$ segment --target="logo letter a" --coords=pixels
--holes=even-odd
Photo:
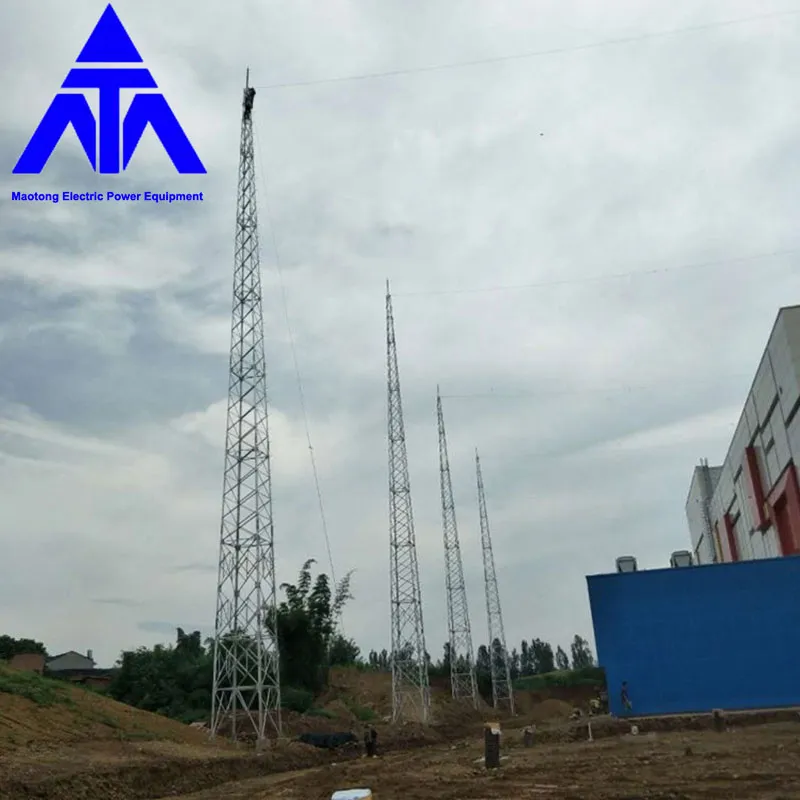
[[[68,125],[72,124],[85,153],[93,169],[96,169],[97,137],[96,122],[87,100],[82,94],[59,94],[55,97],[19,159],[13,170],[13,174],[37,174],[41,173],[53,151],[60,140]]]

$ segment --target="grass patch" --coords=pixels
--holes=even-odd
[[[304,716],[315,717],[319,717],[331,719],[335,719],[335,714],[323,708],[312,707],[305,712]]]
[[[154,741],[159,740],[159,737],[154,733],[141,729],[136,729],[124,732],[120,732],[120,738],[127,741]]]
[[[350,705],[348,707],[352,714],[361,722],[368,722],[376,719],[377,715],[371,708],[357,705]]]
[[[604,670],[599,667],[590,667],[579,670],[567,670],[522,677],[513,682],[515,689],[534,691],[554,687],[567,687],[592,686],[602,690],[606,683]]]
[[[0,666],[0,693],[4,693],[25,698],[39,705],[48,706],[57,704],[74,705],[65,685],[61,682],[40,676],[34,673],[19,671]]]
[[[122,727],[118,719],[115,718],[106,714],[102,714],[95,717],[96,722],[98,722],[110,728],[114,729],[118,729]]]

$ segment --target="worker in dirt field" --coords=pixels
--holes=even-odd
[[[369,732],[371,747],[371,756],[374,757],[377,755],[377,741],[378,735],[376,729],[371,724],[369,728]]]
[[[365,726],[364,729],[363,736],[365,752],[365,757],[371,757],[372,753],[372,745],[370,733],[369,726]]]
[[[621,687],[621,699],[622,707],[624,712],[628,712],[632,710],[632,705],[629,694],[627,681],[623,681]]]
[[[367,757],[375,757],[377,748],[377,733],[372,725],[365,727],[364,734],[365,753]]]

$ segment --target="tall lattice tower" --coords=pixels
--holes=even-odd
[[[514,699],[510,671],[510,666],[506,644],[499,593],[486,505],[484,487],[479,456],[476,450],[476,468],[480,525],[483,557],[490,654],[493,703],[495,709],[505,705],[514,714]]]
[[[465,584],[453,494],[441,396],[437,386],[437,406],[443,536],[444,542],[446,587],[449,639],[449,649],[452,697],[456,699],[469,699],[477,709],[478,695],[474,664],[474,655]]]
[[[404,426],[391,295],[387,280],[386,291],[387,375],[388,391],[389,518],[390,538],[390,592],[392,643],[392,688],[393,722],[401,719],[428,722],[430,715],[430,695],[422,609],[420,581],[416,547]]]
[[[276,598],[267,397],[256,198],[252,114],[255,90],[249,86],[249,69],[243,100],[238,187],[229,389],[215,632],[211,737],[225,728],[235,740],[242,733],[263,743],[269,727],[281,735],[278,640],[276,634]]]

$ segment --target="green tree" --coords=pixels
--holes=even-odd
[[[477,652],[475,667],[476,676],[476,680],[479,692],[484,698],[491,702],[492,696],[491,671],[491,659],[489,649],[484,645],[480,645]]]
[[[347,573],[332,593],[328,577],[324,572],[312,580],[311,569],[316,560],[310,558],[302,566],[296,584],[285,583],[280,586],[287,598],[276,607],[277,631],[270,631],[277,634],[280,653],[281,682],[286,685],[316,693],[326,685],[330,660],[330,653],[336,631],[336,622],[346,602],[351,599],[350,582],[352,573]],[[267,626],[271,629],[273,622],[272,614],[266,614]]]
[[[531,654],[527,641],[523,639],[521,643],[520,662],[520,674],[524,677],[532,674]]]
[[[562,671],[569,670],[570,666],[569,657],[560,645],[557,648],[555,655],[555,661],[556,669]]]
[[[44,645],[40,642],[27,638],[16,638],[6,635],[0,635],[0,660],[11,660],[15,655],[30,654],[39,654],[47,656],[47,651]]]
[[[151,648],[141,647],[134,651],[124,651],[117,663],[118,668],[109,687],[109,694],[121,702],[188,722],[206,718],[210,709],[213,675],[213,653],[209,642],[204,645],[199,631],[188,634],[178,627],[175,645],[158,645]]]
[[[331,666],[350,666],[360,664],[360,649],[353,639],[346,638],[340,634],[335,634],[331,643],[329,655],[329,662]]]
[[[587,641],[580,636],[576,634],[571,645],[572,665],[572,669],[577,670],[594,666],[594,659]]]
[[[384,648],[380,653],[374,650],[371,650],[368,656],[368,666],[375,671],[384,672],[388,672],[391,670],[391,666],[388,651]]]
[[[509,659],[510,676],[513,681],[520,676],[520,656],[515,647],[511,652]]]
[[[310,570],[313,560],[304,563],[297,585],[283,584],[286,598],[276,609],[278,639],[281,661],[281,682],[285,690],[283,697],[286,707],[307,707],[313,698],[311,693],[318,691],[326,683],[330,664],[355,663],[359,655],[357,644],[337,633],[335,622],[349,597],[349,574],[340,582],[333,597],[326,575],[320,575],[313,581]],[[207,718],[210,711],[213,676],[213,639],[203,642],[199,630],[188,634],[178,627],[175,644],[122,652],[109,691],[112,697],[126,703],[188,722]],[[227,641],[248,650],[253,644],[244,632],[231,632]]]
[[[533,674],[544,674],[554,671],[555,667],[555,661],[552,647],[549,643],[537,638],[532,640],[530,645],[533,670]]]
[[[451,667],[450,644],[449,642],[445,642],[443,646],[443,653],[441,659],[435,663],[429,664],[429,677],[450,677]]]
[[[491,655],[495,671],[498,676],[505,676],[505,671],[504,650],[501,642],[499,638],[495,638],[492,643],[491,651]]]

